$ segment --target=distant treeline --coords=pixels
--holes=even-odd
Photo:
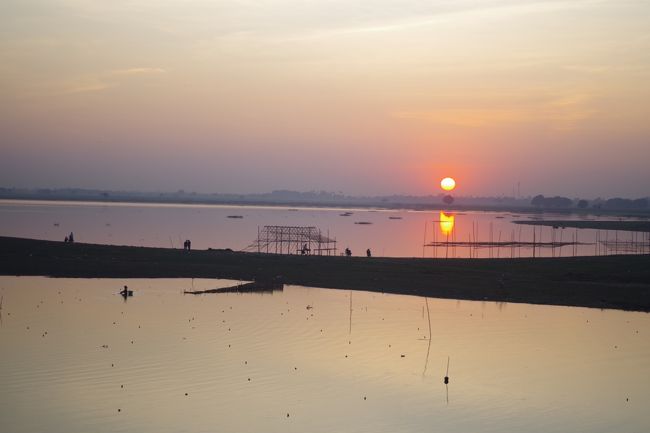
[[[181,190],[170,192],[113,191],[73,188],[44,188],[36,189],[14,188],[0,188],[0,198],[9,199],[58,200],[91,201],[101,201],[114,202],[119,201],[136,202],[216,204],[260,204],[298,206],[351,206],[396,208],[400,207],[429,208],[443,205],[444,194],[418,196],[412,195],[356,196],[346,195],[341,192],[276,190],[268,193],[237,194],[219,193],[204,193]],[[466,197],[455,197],[455,205],[481,207],[530,207],[530,197]]]
[[[0,187],[0,199],[119,202],[160,203],[257,205],[271,205],[295,207],[306,206],[354,207],[403,208],[421,210],[445,208],[454,209],[507,209],[524,211],[538,209],[562,209],[566,210],[579,209],[593,209],[605,211],[632,211],[649,212],[648,198],[630,199],[619,198],[587,200],[581,199],[572,199],[560,196],[546,197],[542,195],[515,197],[511,196],[489,197],[459,196],[453,195],[453,204],[444,201],[445,194],[417,196],[412,195],[358,196],[346,195],[340,192],[278,190],[266,193],[244,194],[204,193],[181,190],[173,192],[121,191],[74,188],[44,188],[36,189]]]
[[[550,197],[546,197],[542,195],[536,195],[531,201],[531,205],[540,208],[547,208],[566,209],[571,208],[586,209],[590,208],[595,209],[618,210],[643,210],[648,208],[649,198],[628,199],[620,198],[612,198],[605,200],[599,198],[591,201],[583,199],[572,199],[565,197],[558,196]]]

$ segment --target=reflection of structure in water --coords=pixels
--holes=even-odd
[[[316,255],[336,255],[337,248],[335,239],[329,237],[329,230],[326,236],[322,234],[321,230],[312,226],[265,226],[260,229],[258,226],[258,235],[256,240],[252,244],[245,248],[245,251],[264,253],[287,254]]]
[[[281,278],[277,277],[272,279],[262,280],[258,280],[247,283],[242,283],[233,286],[197,291],[184,291],[185,294],[196,294],[229,293],[270,293],[283,290],[284,285]]]

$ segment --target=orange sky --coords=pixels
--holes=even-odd
[[[0,186],[81,187],[128,189],[252,192],[281,189],[342,191],[349,194],[437,193],[439,179],[449,174],[457,179],[459,195],[511,194],[513,186],[520,181],[522,194],[560,194],[583,197],[648,195],[650,148],[650,28],[647,24],[650,8],[648,1],[558,0],[359,1],[246,1],[117,0],[105,3],[87,0],[7,1],[0,16]]]

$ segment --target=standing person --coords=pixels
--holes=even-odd
[[[187,243],[188,242],[186,239],[183,244],[183,247],[184,251],[187,250],[187,246],[188,248]]]
[[[191,249],[191,242],[189,239],[185,242],[187,242],[187,250],[190,251]]]
[[[74,241],[74,236],[72,231],[68,237],[68,241],[71,243],[75,242]]]
[[[367,256],[367,257],[371,257],[371,250],[368,248],[366,252]]]

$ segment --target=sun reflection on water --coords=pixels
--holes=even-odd
[[[447,236],[450,235],[453,230],[455,222],[455,215],[451,213],[446,213],[441,210],[439,219],[440,223],[440,229],[443,235]]]

